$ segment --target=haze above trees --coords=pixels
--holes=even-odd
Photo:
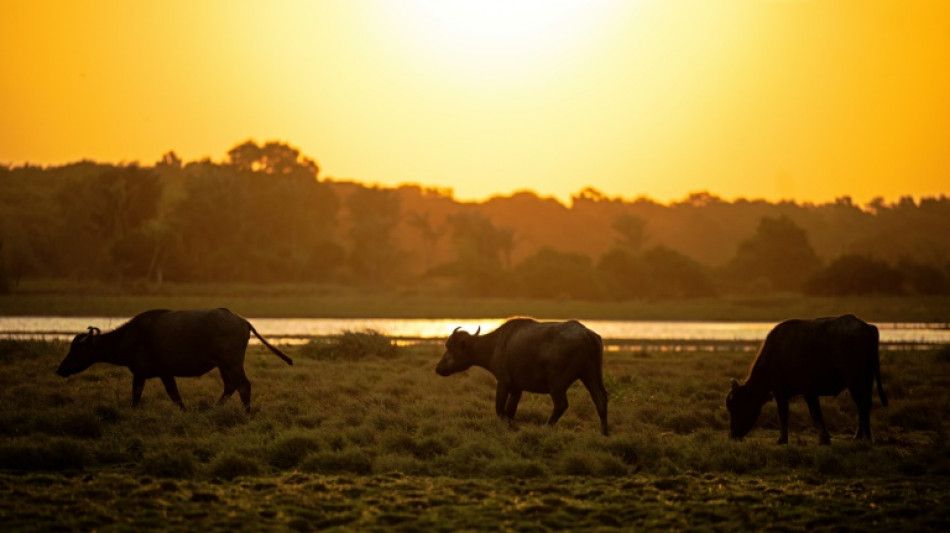
[[[739,199],[729,202],[707,192],[695,192],[683,200],[665,205],[646,199],[609,198],[591,187],[578,192],[569,205],[525,191],[480,202],[457,202],[451,192],[412,184],[390,189],[320,177],[317,163],[286,143],[247,141],[232,148],[221,163],[205,159],[184,163],[171,151],[152,166],[83,161],[56,167],[0,167],[0,284],[12,291],[23,279],[113,280],[122,282],[281,283],[324,283],[383,289],[408,288],[462,295],[594,299],[713,296],[721,294],[804,293],[822,295],[867,294],[947,294],[950,290],[950,198],[903,198],[891,205],[879,199],[861,207],[846,197],[821,205]]]

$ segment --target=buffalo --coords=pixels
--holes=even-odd
[[[791,397],[803,395],[820,438],[820,444],[830,444],[830,436],[823,421],[818,396],[836,396],[847,387],[857,407],[859,420],[854,439],[871,439],[870,420],[873,387],[875,380],[882,405],[888,405],[881,378],[878,347],[879,339],[878,329],[852,315],[845,315],[840,317],[805,320],[790,320],[780,323],[770,331],[752,365],[745,383],[741,385],[734,379],[725,403],[731,416],[730,435],[733,440],[741,440],[753,427],[765,402],[773,395],[776,402],[781,426],[778,444],[788,443],[788,402]]]
[[[73,339],[69,352],[55,372],[64,378],[83,371],[95,363],[102,362],[128,367],[132,373],[132,406],[138,405],[147,379],[156,377],[160,378],[168,395],[179,408],[185,409],[174,377],[198,377],[217,367],[223,380],[224,391],[218,402],[223,403],[237,390],[246,411],[250,413],[251,385],[245,374],[244,367],[245,351],[252,332],[266,347],[289,365],[293,364],[291,358],[267,342],[246,319],[223,309],[173,311],[161,309],[143,312],[111,332],[101,333],[98,328],[90,327],[88,333],[78,335]]]
[[[512,318],[490,333],[479,335],[480,327],[474,335],[456,328],[446,342],[446,351],[436,367],[438,375],[447,376],[477,366],[487,369],[497,380],[495,403],[496,414],[504,420],[513,421],[523,391],[550,394],[555,406],[546,424],[554,425],[568,407],[567,390],[579,378],[590,393],[601,421],[601,433],[608,436],[607,411],[607,395],[602,376],[603,344],[600,336],[576,321],[558,322],[538,322],[530,318]]]

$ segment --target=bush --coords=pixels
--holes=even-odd
[[[84,468],[89,463],[89,453],[86,447],[79,442],[69,439],[58,439],[43,443],[17,444],[0,445],[0,469],[29,471],[34,470],[45,470],[52,471],[75,470]]]
[[[886,262],[868,257],[857,255],[845,255],[835,260],[827,267],[819,271],[806,282],[804,290],[806,294],[822,296],[835,296],[881,294],[901,295],[903,281],[901,272],[893,268]]]
[[[302,471],[325,474],[339,474],[343,473],[368,474],[373,471],[373,462],[371,457],[359,449],[350,448],[344,450],[332,451],[328,450],[309,455],[302,463],[300,467]]]
[[[627,474],[627,467],[622,461],[608,452],[589,450],[573,450],[563,454],[558,462],[557,471],[561,474],[583,476],[618,476]]]
[[[228,452],[216,457],[210,468],[210,474],[215,477],[227,480],[231,480],[238,477],[247,476],[255,476],[261,474],[261,467],[256,461],[232,452]]]
[[[65,350],[61,350],[57,343],[50,342],[36,339],[0,339],[0,363],[24,361],[32,361],[45,356],[51,353],[55,353],[61,351],[65,354]]]
[[[194,457],[190,452],[173,452],[166,450],[165,450],[146,456],[140,466],[142,473],[151,476],[161,478],[177,478],[184,479],[194,477],[197,469]]]
[[[544,465],[536,461],[523,458],[505,458],[493,461],[487,465],[486,473],[490,476],[494,477],[509,476],[521,479],[543,477],[547,475],[547,470]]]
[[[273,443],[268,450],[268,458],[271,465],[277,468],[284,469],[292,468],[298,465],[305,456],[319,449],[319,443],[316,438],[300,435],[293,435],[283,438]]]
[[[35,429],[47,434],[92,439],[100,438],[102,432],[100,419],[93,413],[81,412],[52,413],[37,417],[35,421]]]
[[[396,358],[401,350],[388,337],[377,331],[370,329],[360,331],[345,331],[340,335],[327,339],[313,339],[301,348],[301,353],[305,356],[312,357],[319,360],[342,360],[353,361],[372,356],[384,358]]]

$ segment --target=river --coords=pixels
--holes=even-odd
[[[482,332],[492,331],[505,319],[394,319],[380,318],[358,319],[308,318],[250,318],[256,329],[268,339],[289,341],[336,335],[346,331],[374,330],[404,342],[437,341],[446,338],[457,326],[474,333],[479,326]],[[713,344],[736,345],[754,345],[760,343],[775,323],[769,322],[662,321],[584,320],[584,324],[601,335],[609,345],[649,345],[664,346]],[[0,318],[0,338],[35,338],[69,340],[76,334],[85,331],[88,326],[95,326],[106,332],[124,323],[129,317],[90,317],[9,316]],[[876,323],[881,333],[881,343],[886,346],[921,346],[950,344],[950,323]]]

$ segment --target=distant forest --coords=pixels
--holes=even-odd
[[[903,198],[892,205],[879,199],[859,207],[847,197],[822,205],[740,199],[730,202],[704,191],[667,205],[648,199],[611,198],[590,187],[578,192],[568,205],[526,191],[473,203],[454,200],[452,192],[415,185],[387,188],[320,178],[318,164],[284,142],[247,142],[232,147],[222,163],[205,159],[186,163],[171,151],[152,166],[82,161],[55,167],[0,166],[0,289],[11,292],[24,279],[106,280],[159,285],[166,282],[231,283],[328,283],[384,290],[398,288],[478,296],[597,299],[696,297],[730,294],[800,293],[818,295],[950,293],[950,198]]]

